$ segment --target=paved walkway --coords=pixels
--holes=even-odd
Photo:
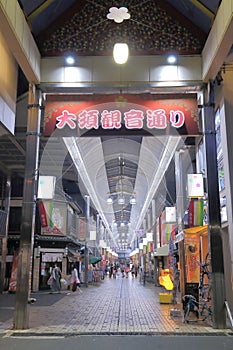
[[[31,334],[58,334],[62,335],[77,334],[154,334],[173,333],[186,334],[232,333],[231,329],[223,330],[215,330],[203,321],[193,322],[185,325],[182,321],[182,316],[171,317],[170,312],[174,305],[159,303],[159,293],[162,291],[160,287],[156,287],[151,284],[141,285],[137,279],[125,278],[120,277],[115,280],[107,278],[96,285],[89,285],[88,288],[82,287],[82,293],[77,292],[67,296],[66,290],[59,294],[52,295],[44,292],[32,294],[38,301],[34,304],[30,305],[30,328],[21,332]],[[12,317],[0,323],[0,330],[3,332],[18,332],[20,331],[12,331],[13,321]],[[4,312],[4,307],[0,304],[0,312]]]

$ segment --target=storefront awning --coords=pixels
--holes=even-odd
[[[196,233],[201,234],[205,232],[207,232],[208,228],[208,225],[204,225],[206,226],[197,226],[189,228],[187,228],[184,230],[186,234],[187,233],[194,234]]]
[[[167,244],[159,248],[157,248],[157,250],[154,254],[154,256],[168,256],[169,250],[169,245]]]

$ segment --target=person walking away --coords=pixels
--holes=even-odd
[[[127,279],[128,277],[128,275],[130,271],[130,267],[127,265],[125,269],[126,277]]]
[[[52,276],[51,293],[60,293],[61,287],[61,281],[60,283],[61,277],[61,273],[60,269],[56,263],[55,263],[53,268],[51,276]]]
[[[135,278],[137,278],[138,272],[138,266],[136,264],[135,269]]]
[[[121,268],[122,278],[126,277],[125,276],[124,271],[124,267],[122,266]]]
[[[117,272],[117,268],[115,264],[113,267],[113,278],[116,279]]]
[[[135,268],[133,264],[131,268],[131,273],[133,279],[135,276]]]
[[[71,266],[71,277],[70,281],[71,291],[74,292],[77,290],[81,293],[82,292],[80,288],[80,279],[79,281],[78,273],[77,269],[73,263]],[[69,292],[68,295],[70,294]]]

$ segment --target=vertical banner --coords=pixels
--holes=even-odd
[[[48,226],[47,215],[46,216],[46,211],[43,201],[39,201],[38,207],[39,211],[40,220],[41,224],[42,229],[43,228]]]
[[[185,233],[184,237],[185,247],[186,270],[187,283],[199,283],[200,281],[200,267],[198,263],[196,262],[200,260],[199,255],[200,257],[199,251],[200,253],[200,239],[199,234],[189,234]]]
[[[169,243],[170,237],[171,232],[175,233],[175,229],[176,225],[171,223],[167,223],[166,218],[166,211],[164,210],[161,215],[160,218],[160,223],[161,241],[161,246],[162,246]]]
[[[18,251],[15,251],[13,259],[11,275],[10,280],[8,291],[10,293],[14,293],[16,292],[17,280],[18,263]]]
[[[199,226],[203,226],[204,214],[204,204],[203,200],[191,200],[189,204],[188,215],[188,223],[189,227]]]
[[[78,238],[81,241],[85,241],[86,239],[86,218],[84,217],[80,217],[79,219],[79,223]]]

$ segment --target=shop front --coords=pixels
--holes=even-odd
[[[205,226],[199,226],[185,229],[182,236],[180,235],[181,240],[178,242],[179,246],[179,250],[180,270],[180,284],[181,292],[182,296],[186,294],[193,295],[199,301],[199,295],[201,270],[201,266],[205,261],[208,256],[208,225]],[[207,287],[208,283],[208,276],[205,276],[203,282]]]

